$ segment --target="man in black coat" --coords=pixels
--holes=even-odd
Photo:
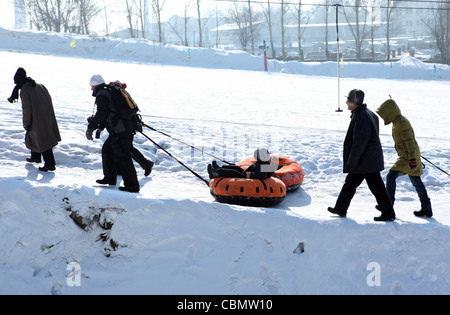
[[[351,120],[344,143],[343,156],[343,171],[348,174],[335,205],[335,207],[329,207],[327,211],[345,218],[351,201],[357,189],[365,178],[370,190],[377,200],[381,216],[373,218],[376,221],[391,221],[395,220],[395,213],[392,204],[381,177],[380,173],[384,168],[384,161],[381,143],[379,136],[379,123],[377,115],[370,111],[364,103],[364,92],[355,88],[349,94],[347,98],[347,103],[348,109],[352,111]]]
[[[87,140],[93,140],[93,132],[101,127],[106,126],[109,136],[102,146],[102,161],[104,178],[96,181],[97,183],[105,185],[116,185],[117,177],[117,169],[120,168],[124,182],[124,187],[119,187],[120,190],[135,193],[139,192],[140,186],[137,178],[137,174],[132,160],[133,138],[133,126],[131,121],[122,119],[118,116],[119,114],[114,106],[111,94],[107,88],[103,78],[99,75],[94,75],[90,81],[91,88],[96,99],[97,110],[95,116],[90,119],[86,133]]]

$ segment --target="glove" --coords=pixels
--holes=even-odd
[[[409,162],[410,169],[413,169],[417,167],[417,163],[416,159],[410,159]]]
[[[143,130],[143,127],[141,122],[138,122],[136,125],[135,129],[137,132],[141,132],[142,134]]]
[[[19,101],[14,99],[15,98],[9,97],[7,100],[11,103],[13,103],[17,101]]]
[[[27,131],[31,131],[31,126],[27,125],[23,125],[23,128]]]
[[[92,116],[91,116],[87,118],[87,122],[90,123],[94,117]]]
[[[86,132],[86,138],[89,140],[93,140],[93,135],[94,129],[92,129],[88,128]]]

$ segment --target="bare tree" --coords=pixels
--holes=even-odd
[[[379,0],[372,0],[370,6],[370,30],[371,52],[371,57],[372,61],[375,61],[375,36],[376,30],[380,28],[381,17],[380,14],[381,9],[377,2]],[[389,38],[388,40],[387,44],[388,42],[389,44]],[[390,1],[392,0],[388,0],[386,1]]]
[[[281,19],[281,34],[282,54],[282,59],[283,61],[286,60],[286,56],[285,39],[285,31],[286,33],[285,24],[285,16],[289,8],[287,0],[282,0],[280,1],[280,5],[281,13],[280,11]]]
[[[265,17],[266,21],[268,25],[269,34],[270,40],[270,45],[272,54],[272,58],[276,58],[276,53],[274,45],[273,34],[272,14],[270,2],[270,0],[267,0],[267,6],[264,6],[262,3],[261,5],[263,9],[263,13]]]
[[[197,18],[199,33],[199,47],[203,47],[204,45],[204,34],[205,28],[209,20],[213,14],[211,12],[207,12],[206,14],[203,13],[201,9],[202,0],[194,0],[194,5],[196,9],[197,14]]]
[[[390,36],[391,26],[391,22],[393,17],[393,13],[400,3],[400,1],[398,0],[385,0],[384,4],[385,8],[386,16],[386,60],[390,60],[391,51],[390,48],[390,42],[391,34]]]
[[[27,14],[33,26],[40,30],[60,32],[75,32],[89,34],[89,26],[93,18],[100,12],[95,4],[93,0],[28,0]]]
[[[216,26],[216,40],[215,47],[218,48],[220,43],[221,31],[220,33],[219,26],[219,12],[216,4],[215,14]]]
[[[163,41],[162,24],[161,17],[161,13],[163,9],[165,2],[165,0],[151,0],[152,2],[152,8],[153,14],[154,14],[157,21],[158,29],[159,43],[162,43]]]
[[[107,0],[104,0],[104,5],[102,9],[100,10],[103,11],[104,15],[105,27],[106,34],[108,37],[109,33],[109,26],[108,13],[107,9],[106,2]]]
[[[89,28],[93,20],[100,14],[101,10],[101,9],[96,3],[94,0],[79,0],[80,5],[80,9],[82,33],[87,34],[91,33],[90,32]]]
[[[135,9],[135,11],[137,22],[140,26],[142,37],[145,38],[146,36],[146,28],[145,23],[146,13],[146,1],[148,0],[133,0],[133,5]]]
[[[199,34],[199,47],[203,47],[203,31],[201,15],[201,0],[195,0],[195,5],[197,13],[197,17]]]
[[[446,64],[450,64],[450,2],[443,0],[439,0],[439,4],[435,4],[435,8],[433,11],[434,21],[427,21],[423,19],[423,21],[430,30],[433,36],[436,41],[437,46],[441,55],[442,62]]]
[[[170,20],[169,18],[168,24],[172,30],[175,34],[185,46],[188,46],[188,25],[190,17],[188,15],[188,11],[190,3],[190,0],[187,0],[184,5],[184,9],[183,24],[182,28],[180,29],[178,25],[179,20],[178,16],[173,16]]]
[[[237,34],[241,45],[241,49],[245,51],[247,50],[247,46],[250,36],[248,30],[249,22],[248,13],[248,9],[242,3],[241,5],[238,1],[234,1],[232,6],[229,11],[229,16],[230,22],[236,24],[237,28]]]
[[[189,46],[188,39],[188,26],[190,17],[188,16],[188,12],[191,1],[192,0],[188,0],[185,2],[184,9],[184,38],[185,46]]]
[[[317,5],[314,11],[310,12],[310,15],[304,16],[302,14],[302,0],[296,0],[298,1],[294,6],[293,4],[294,11],[294,15],[297,21],[297,31],[298,51],[298,55],[301,61],[304,61],[304,56],[302,46],[302,36],[306,29],[304,26],[302,30],[302,20],[305,19],[305,23],[304,21],[305,26],[308,24],[311,18],[315,13],[319,7]]]
[[[361,50],[362,46],[368,35],[369,29],[368,31],[367,25],[368,11],[365,0],[355,0],[353,5],[344,6],[344,15],[351,31],[353,37],[355,41],[356,60],[361,61]]]
[[[251,0],[248,0],[248,8],[249,24],[250,30],[251,48],[251,54],[254,55],[254,50],[255,42],[254,35],[253,18],[253,14],[252,9]]]
[[[145,21],[147,12],[146,11],[146,0],[126,0],[127,21],[129,25],[130,35],[133,38],[139,37],[139,28],[141,31],[142,37],[146,37],[145,31],[146,31]]]
[[[129,30],[131,38],[135,38],[136,36],[134,31],[133,14],[133,8],[132,4],[130,0],[126,0],[126,7],[127,17],[127,21],[129,25]]]
[[[68,4],[62,3],[62,0],[31,0],[28,4],[28,14],[33,25],[39,30],[52,31],[61,32],[63,25],[67,25],[67,22],[64,22],[64,12],[67,12]]]

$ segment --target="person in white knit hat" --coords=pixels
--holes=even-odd
[[[112,101],[112,96],[105,83],[105,81],[101,75],[97,74],[92,76],[89,83],[93,92],[92,96],[96,98],[97,111],[94,116],[88,119],[88,127],[86,133],[87,140],[93,140],[93,132],[98,129],[106,128],[109,134],[109,136],[102,146],[102,161],[104,178],[96,181],[98,184],[115,186],[117,181],[117,171],[120,167],[122,177],[124,182],[124,186],[119,188],[120,190],[135,193],[139,192],[140,188],[135,168],[132,160],[133,136],[134,129],[131,121],[122,119],[114,108]]]
[[[105,81],[101,75],[99,74],[95,74],[97,75],[93,75],[90,80],[90,85],[92,88],[94,87],[105,83]]]

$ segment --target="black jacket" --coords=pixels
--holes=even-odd
[[[378,172],[384,170],[384,161],[382,147],[379,136],[379,123],[378,116],[368,109],[366,104],[362,104],[352,111],[351,121],[344,141],[343,158],[344,163],[343,168],[344,173],[357,173],[361,174]]]
[[[269,178],[273,176],[276,169],[273,169],[273,164],[269,162],[265,162],[257,161],[251,165],[244,171],[243,172],[245,175],[248,171],[250,174],[250,178],[265,179]]]
[[[96,87],[93,92],[93,95],[96,99],[97,111],[95,115],[89,123],[88,128],[93,129],[102,129],[106,128],[110,134],[117,134],[125,132],[133,132],[134,129],[132,125],[131,121],[121,120],[117,108],[113,103],[114,101],[106,85],[103,84]]]

